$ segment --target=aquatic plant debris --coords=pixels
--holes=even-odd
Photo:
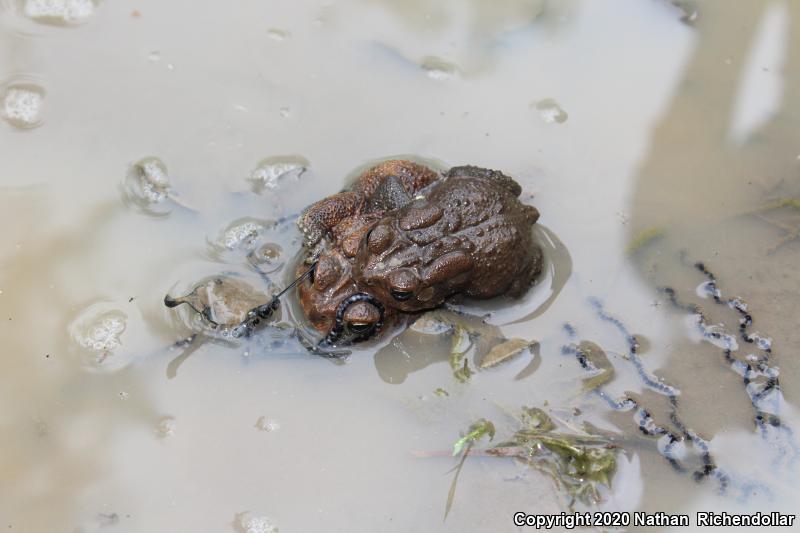
[[[530,429],[545,432],[557,428],[545,411],[539,408],[533,407],[522,407],[520,419],[523,429]]]
[[[468,381],[473,373],[469,366],[467,355],[473,345],[472,338],[467,329],[460,325],[456,324],[452,326],[451,335],[451,346],[448,359],[454,376],[459,382],[464,383]]]
[[[460,460],[455,469],[455,473],[448,494],[444,515],[445,521],[451,509],[454,499],[457,482],[459,475],[467,456],[475,442],[485,436],[492,440],[495,435],[495,427],[491,422],[482,418],[471,424],[466,434],[456,441],[453,448],[453,456],[457,456],[463,452]]]
[[[578,435],[555,432],[556,426],[547,413],[537,408],[522,408],[523,427],[514,434],[511,439],[485,451],[487,455],[514,457],[536,467],[552,477],[556,485],[565,489],[573,500],[579,500],[585,504],[590,505],[599,503],[601,499],[597,484],[609,486],[616,469],[616,452],[617,446],[607,439],[591,435]]]
[[[495,435],[495,426],[489,421],[482,418],[472,424],[465,435],[456,441],[453,448],[453,456],[457,456],[463,451],[465,446],[474,442],[487,435],[491,441]]]
[[[570,508],[576,500],[590,506],[599,503],[601,499],[599,484],[609,487],[617,466],[616,457],[619,446],[611,440],[597,435],[557,432],[557,426],[544,410],[534,407],[523,407],[519,416],[520,428],[507,440],[493,447],[479,450],[473,450],[474,444],[486,435],[491,441],[495,435],[495,426],[486,419],[481,419],[472,424],[464,435],[454,445],[452,456],[461,455],[448,495],[445,513],[446,518],[453,504],[458,475],[468,455],[515,458],[535,468],[551,477],[557,488],[564,489],[571,499]]]

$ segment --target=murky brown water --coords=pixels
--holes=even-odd
[[[568,509],[569,499],[546,474],[500,457],[467,458],[448,519],[442,520],[456,460],[445,456],[462,431],[481,416],[494,422],[500,441],[517,429],[512,416],[523,406],[544,408],[564,429],[601,428],[620,442],[615,476],[599,508],[690,513],[700,510],[789,511],[800,503],[797,479],[800,382],[797,275],[800,174],[800,10],[793,2],[685,3],[687,12],[657,0],[547,2],[543,1],[156,2],[2,1],[0,5],[0,204],[5,230],[0,233],[0,527],[13,531],[269,531],[270,524],[286,531],[515,531],[513,512],[555,513]],[[396,154],[412,154],[444,166],[469,163],[501,169],[521,181],[524,199],[539,207],[549,263],[545,278],[522,303],[474,307],[506,336],[540,341],[537,349],[459,383],[448,363],[449,337],[412,332],[360,348],[342,365],[307,354],[284,329],[269,328],[247,343],[211,336],[207,342],[173,346],[198,326],[191,316],[164,308],[162,298],[222,272],[265,293],[283,284],[300,242],[292,217],[311,201],[340,189],[356,168]],[[582,340],[604,348],[614,369],[614,379],[592,392],[583,390],[587,374],[573,352]],[[753,344],[740,337],[740,303],[747,302]],[[680,443],[639,431],[639,422],[680,436]],[[288,304],[281,310],[280,324],[296,323],[297,310]],[[716,275],[716,286],[692,264],[700,261]],[[660,287],[671,287],[683,308],[676,308]],[[639,353],[630,353],[629,334],[640,340]],[[704,336],[692,305],[702,306]]]

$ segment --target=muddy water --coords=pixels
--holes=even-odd
[[[0,524],[12,531],[308,531],[514,531],[513,512],[554,513],[569,509],[569,498],[547,475],[504,458],[469,458],[461,472],[451,513],[442,521],[455,460],[440,455],[478,417],[493,420],[501,440],[517,429],[512,414],[524,406],[544,408],[564,428],[598,427],[622,441],[611,489],[603,491],[602,509],[680,512],[732,509],[771,511],[796,508],[798,366],[798,241],[790,239],[798,225],[800,12],[789,2],[744,2],[734,14],[717,1],[680,9],[667,2],[394,2],[44,2],[4,0],[0,12],[0,205],[5,229],[0,235],[0,312],[3,346],[0,386]],[[447,362],[449,343],[433,336],[394,337],[357,349],[343,365],[307,354],[286,330],[301,318],[291,304],[252,341],[235,342],[199,328],[196,318],[163,308],[163,297],[221,273],[266,294],[282,285],[300,242],[291,220],[305,204],[340,189],[355,168],[402,153],[446,166],[469,163],[502,169],[521,181],[524,199],[540,208],[549,265],[544,279],[522,303],[475,308],[505,335],[539,341],[538,349],[459,383]],[[590,340],[605,350],[616,373],[598,392],[584,392],[585,371],[569,348]],[[682,440],[667,454],[664,437],[641,434],[642,410]],[[741,297],[761,336],[748,343],[739,335],[740,313],[726,302]],[[745,388],[742,363],[725,361],[726,341],[734,359],[755,367]],[[699,260],[716,275],[716,285],[692,265]],[[673,287],[682,307],[673,306],[663,286]],[[629,335],[636,335],[639,352],[630,354]],[[639,407],[611,405],[628,397]]]

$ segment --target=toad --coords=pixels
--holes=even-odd
[[[298,274],[308,271],[308,263],[317,264],[306,281],[298,285],[300,303],[312,325],[326,335],[323,343],[357,342],[374,336],[385,322],[402,315],[436,308],[457,294],[481,300],[501,296],[519,297],[532,285],[542,268],[542,253],[530,230],[539,217],[537,209],[519,202],[521,187],[513,179],[498,171],[469,166],[456,167],[443,174],[411,161],[390,160],[365,171],[349,189],[313,204],[301,216],[299,225],[305,236],[307,252],[305,262],[297,267]]]

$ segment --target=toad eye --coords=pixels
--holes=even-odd
[[[408,291],[396,289],[392,289],[390,292],[393,298],[398,301],[405,301],[411,298],[413,291]]]
[[[368,333],[375,327],[376,323],[356,322],[352,322],[346,324],[348,330],[353,333],[359,335],[363,335]]]
[[[358,294],[342,303],[342,324],[347,334],[354,337],[364,339],[370,336],[379,328],[382,321],[382,310],[377,302],[372,297],[365,294]],[[355,302],[352,298],[356,298]]]

